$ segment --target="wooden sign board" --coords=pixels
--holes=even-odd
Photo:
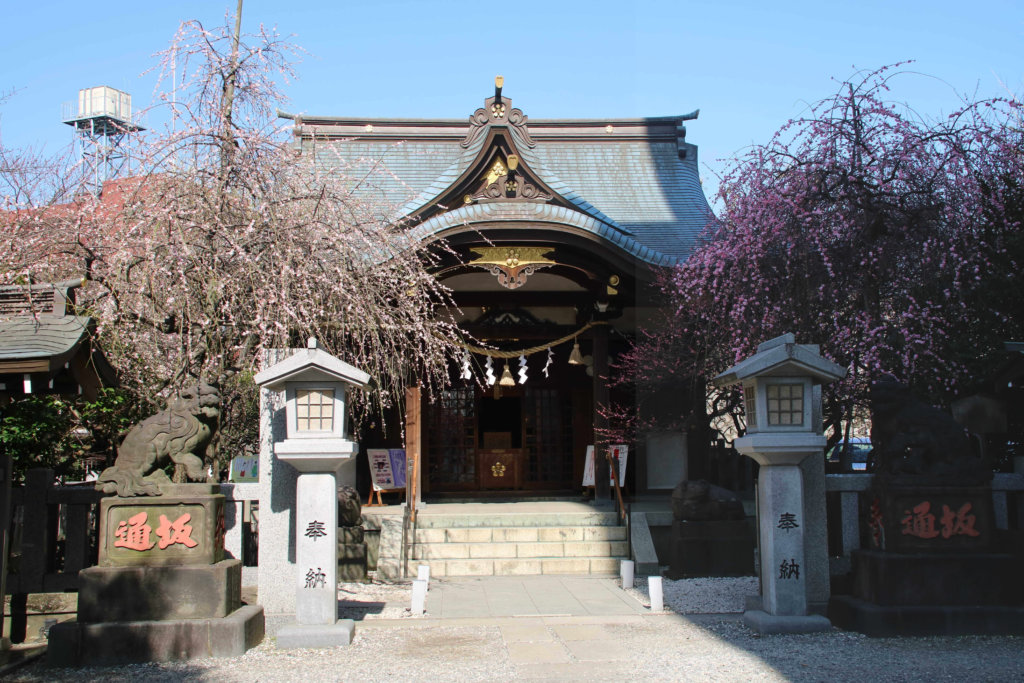
[[[625,485],[625,478],[628,454],[628,445],[623,444],[609,446],[609,450],[613,456],[618,458],[619,466],[618,477],[620,486]],[[595,477],[594,446],[590,444],[587,448],[582,485],[584,487],[591,487],[595,486]],[[610,479],[609,483],[612,484],[611,472],[609,472]]]

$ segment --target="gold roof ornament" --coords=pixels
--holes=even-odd
[[[471,251],[479,257],[469,261],[469,265],[485,269],[496,276],[500,285],[508,289],[515,289],[525,284],[528,277],[538,270],[556,265],[556,261],[550,259],[546,256],[553,252],[553,248],[543,247],[509,246],[507,247],[474,247]]]

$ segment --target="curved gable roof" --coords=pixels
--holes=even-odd
[[[643,261],[666,266],[686,259],[713,217],[699,181],[696,146],[685,142],[684,122],[698,114],[640,119],[592,120],[529,120],[518,109],[519,121],[487,119],[486,109],[480,109],[468,120],[377,119],[283,116],[295,119],[294,134],[302,152],[312,153],[320,170],[346,175],[360,194],[398,207],[398,220],[421,215],[426,219],[415,230],[423,238],[454,226],[455,216],[429,217],[430,210],[454,213],[465,223],[490,220],[499,215],[508,220],[566,221],[577,228],[583,227]],[[491,130],[503,133],[532,175],[557,195],[546,209],[533,202],[521,209],[482,209],[492,204],[452,205],[452,193],[487,153]]]

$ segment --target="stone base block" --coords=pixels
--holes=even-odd
[[[684,578],[714,576],[748,576],[754,574],[754,546],[753,533],[747,520],[731,520],[727,521],[674,521],[672,525],[672,552],[667,577],[674,580]]]
[[[1002,606],[884,606],[870,603],[852,596],[832,596],[829,607],[829,616],[836,625],[846,630],[856,631],[872,637],[982,635],[1024,635],[1024,607]]]
[[[1011,554],[983,553],[901,553],[874,551],[854,551],[852,555],[853,567],[853,596],[866,602],[884,606],[1024,605],[1024,586],[1020,582],[1021,565]]]
[[[339,548],[346,544],[362,544],[365,540],[365,530],[361,527],[339,527],[338,532],[338,538]]]
[[[931,486],[915,485],[897,477],[876,477],[869,495],[873,511],[871,540],[873,548],[897,553],[920,552],[930,553],[967,552],[983,552],[991,549],[995,533],[993,499],[990,486]]]
[[[365,543],[339,544],[338,549],[338,580],[348,582],[364,582],[367,578],[367,547]]]
[[[142,566],[194,564],[209,565],[224,560],[224,517],[225,495],[212,492],[209,485],[168,485],[161,487],[162,495],[125,498],[111,496],[100,499],[99,566]]]
[[[319,648],[326,648],[350,645],[354,630],[354,621],[350,619],[343,619],[332,625],[316,625],[290,624],[281,628],[276,634],[276,644],[279,649]]]
[[[54,625],[50,630],[47,660],[51,666],[94,666],[144,662],[180,661],[213,657],[228,657],[239,656],[262,641],[264,636],[264,618],[262,606],[247,604],[224,618],[102,623],[65,622]]]
[[[141,567],[91,567],[81,571],[78,605],[78,621],[88,623],[152,621],[182,619],[208,619],[225,617],[241,607],[240,589],[242,564],[240,560],[224,560],[213,565],[196,565]]]
[[[760,634],[791,634],[821,632],[831,630],[831,623],[828,618],[818,615],[788,616],[780,616],[772,615],[760,610],[749,610],[744,612],[743,619],[745,625],[752,630]]]

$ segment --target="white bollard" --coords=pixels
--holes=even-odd
[[[648,578],[648,586],[652,612],[659,612],[664,611],[663,580],[661,576],[652,576]]]
[[[422,580],[427,582],[427,590],[429,591],[430,568],[429,565],[418,565],[417,573],[417,579]]]
[[[620,570],[622,581],[622,588],[627,589],[632,588],[634,584],[634,568],[635,566],[634,561],[628,560],[621,560]]]
[[[417,579],[413,581],[412,600],[411,613],[417,615],[422,615],[425,610],[425,602],[427,590],[427,581]]]

